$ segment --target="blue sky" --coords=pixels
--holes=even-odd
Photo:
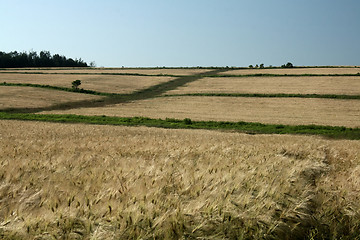
[[[0,51],[38,51],[45,50],[74,58],[82,58],[85,62],[95,61],[98,66],[110,67],[195,66],[244,66],[259,64],[278,66],[290,61],[296,66],[323,65],[360,65],[360,0],[354,0],[227,0],[66,0],[0,0]]]

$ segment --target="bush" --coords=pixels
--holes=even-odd
[[[191,125],[192,124],[192,120],[188,118],[186,118],[185,117],[184,122],[186,125]]]
[[[80,85],[81,85],[81,80],[76,80],[72,82],[72,88],[77,90]]]

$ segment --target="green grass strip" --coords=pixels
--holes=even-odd
[[[166,128],[199,129],[230,130],[234,130],[251,134],[297,134],[318,135],[330,138],[341,139],[351,139],[360,140],[360,128],[351,128],[332,126],[308,125],[300,125],[296,126],[288,125],[281,125],[267,124],[248,122],[201,121],[193,121],[187,118],[183,120],[169,118],[163,119],[154,119],[143,117],[120,117],[98,116],[69,115],[49,114],[36,114],[0,112],[0,119],[38,121],[69,123],[83,123],[90,124],[113,125],[136,126],[142,126]]]
[[[24,83],[12,83],[2,82],[4,83],[0,83],[0,86],[11,86],[30,87],[43,88],[48,89],[62,91],[80,93],[93,95],[108,96],[123,96],[123,94],[109,93],[99,92],[91,90],[87,90],[80,88],[77,89],[73,88],[61,87],[57,86],[45,85],[38,84]]]
[[[191,93],[187,94],[180,94],[164,95],[160,97],[168,97],[189,96],[208,96],[213,97],[211,96],[220,97],[247,97],[266,98],[315,98],[336,99],[360,99],[360,95],[348,95],[326,94],[296,94],[276,93],[272,94],[250,93]]]

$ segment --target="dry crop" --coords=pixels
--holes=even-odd
[[[81,80],[81,88],[88,90],[111,93],[131,93],[137,90],[143,89],[162,83],[172,80],[174,78],[168,77],[155,77],[133,76],[107,75],[91,75],[51,74],[12,74],[0,73],[0,83],[4,82],[9,83],[25,83],[56,86],[65,87],[71,88],[72,84],[71,83],[75,80]],[[84,73],[84,70],[81,71]]]
[[[329,141],[314,137],[294,136],[249,135],[198,130],[167,130],[141,127],[137,128],[11,121],[0,121],[0,165],[0,235],[2,239],[146,239],[160,238],[173,239],[182,237],[196,239],[271,238],[338,238],[343,235],[352,236],[359,234],[360,218],[359,194],[360,160],[359,155],[360,141]]]
[[[0,109],[21,108],[35,108],[48,107],[52,105],[57,104],[78,101],[90,100],[94,100],[101,99],[101,97],[77,93],[56,91],[52,90],[35,88],[31,87],[18,87],[0,86]]]
[[[263,69],[246,69],[230,70],[226,72],[221,73],[223,74],[238,75],[259,74],[298,74],[300,75],[305,74],[357,74],[360,72],[360,68],[358,67],[351,67],[347,68],[343,67],[339,68],[332,67],[334,68],[285,68]]]
[[[240,121],[257,122],[275,124],[306,125],[310,124],[340,126],[355,127],[360,127],[360,101],[356,100],[320,99],[286,98],[249,98],[227,97],[163,97],[138,101],[99,108],[83,108],[61,111],[48,111],[43,113],[71,114],[90,115],[103,115],[127,117],[132,116],[140,116],[154,118],[173,118],[180,119],[189,118],[195,120]]]
[[[119,73],[124,74],[136,74],[159,75],[163,74],[166,75],[191,75],[203,73],[210,71],[212,71],[212,69],[180,68],[179,69],[173,68],[93,68],[67,69],[69,68],[59,69],[60,68],[54,69],[48,68],[40,69],[42,68],[26,69],[13,69],[9,69],[1,70],[2,73],[7,71],[12,72],[33,72],[56,73],[98,73],[115,74]]]
[[[167,92],[164,94],[176,94],[199,93],[275,93],[310,94],[333,94],[356,95],[360,95],[360,77],[325,77],[320,77],[242,77],[238,78],[234,77],[218,78],[204,78],[188,84],[179,88]]]

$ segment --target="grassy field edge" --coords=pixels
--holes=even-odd
[[[14,113],[0,112],[0,119],[7,120],[45,121],[49,122],[77,123],[108,125],[141,126],[180,129],[199,129],[222,130],[231,130],[238,131],[250,134],[297,134],[318,135],[329,138],[338,139],[360,140],[360,128],[349,128],[337,126],[305,125],[280,125],[249,122],[201,121],[194,121],[188,118],[183,119],[183,120],[170,118],[162,119],[154,119],[143,117],[113,117],[102,115],[104,116],[90,116],[66,114],[40,114],[18,113]]]

